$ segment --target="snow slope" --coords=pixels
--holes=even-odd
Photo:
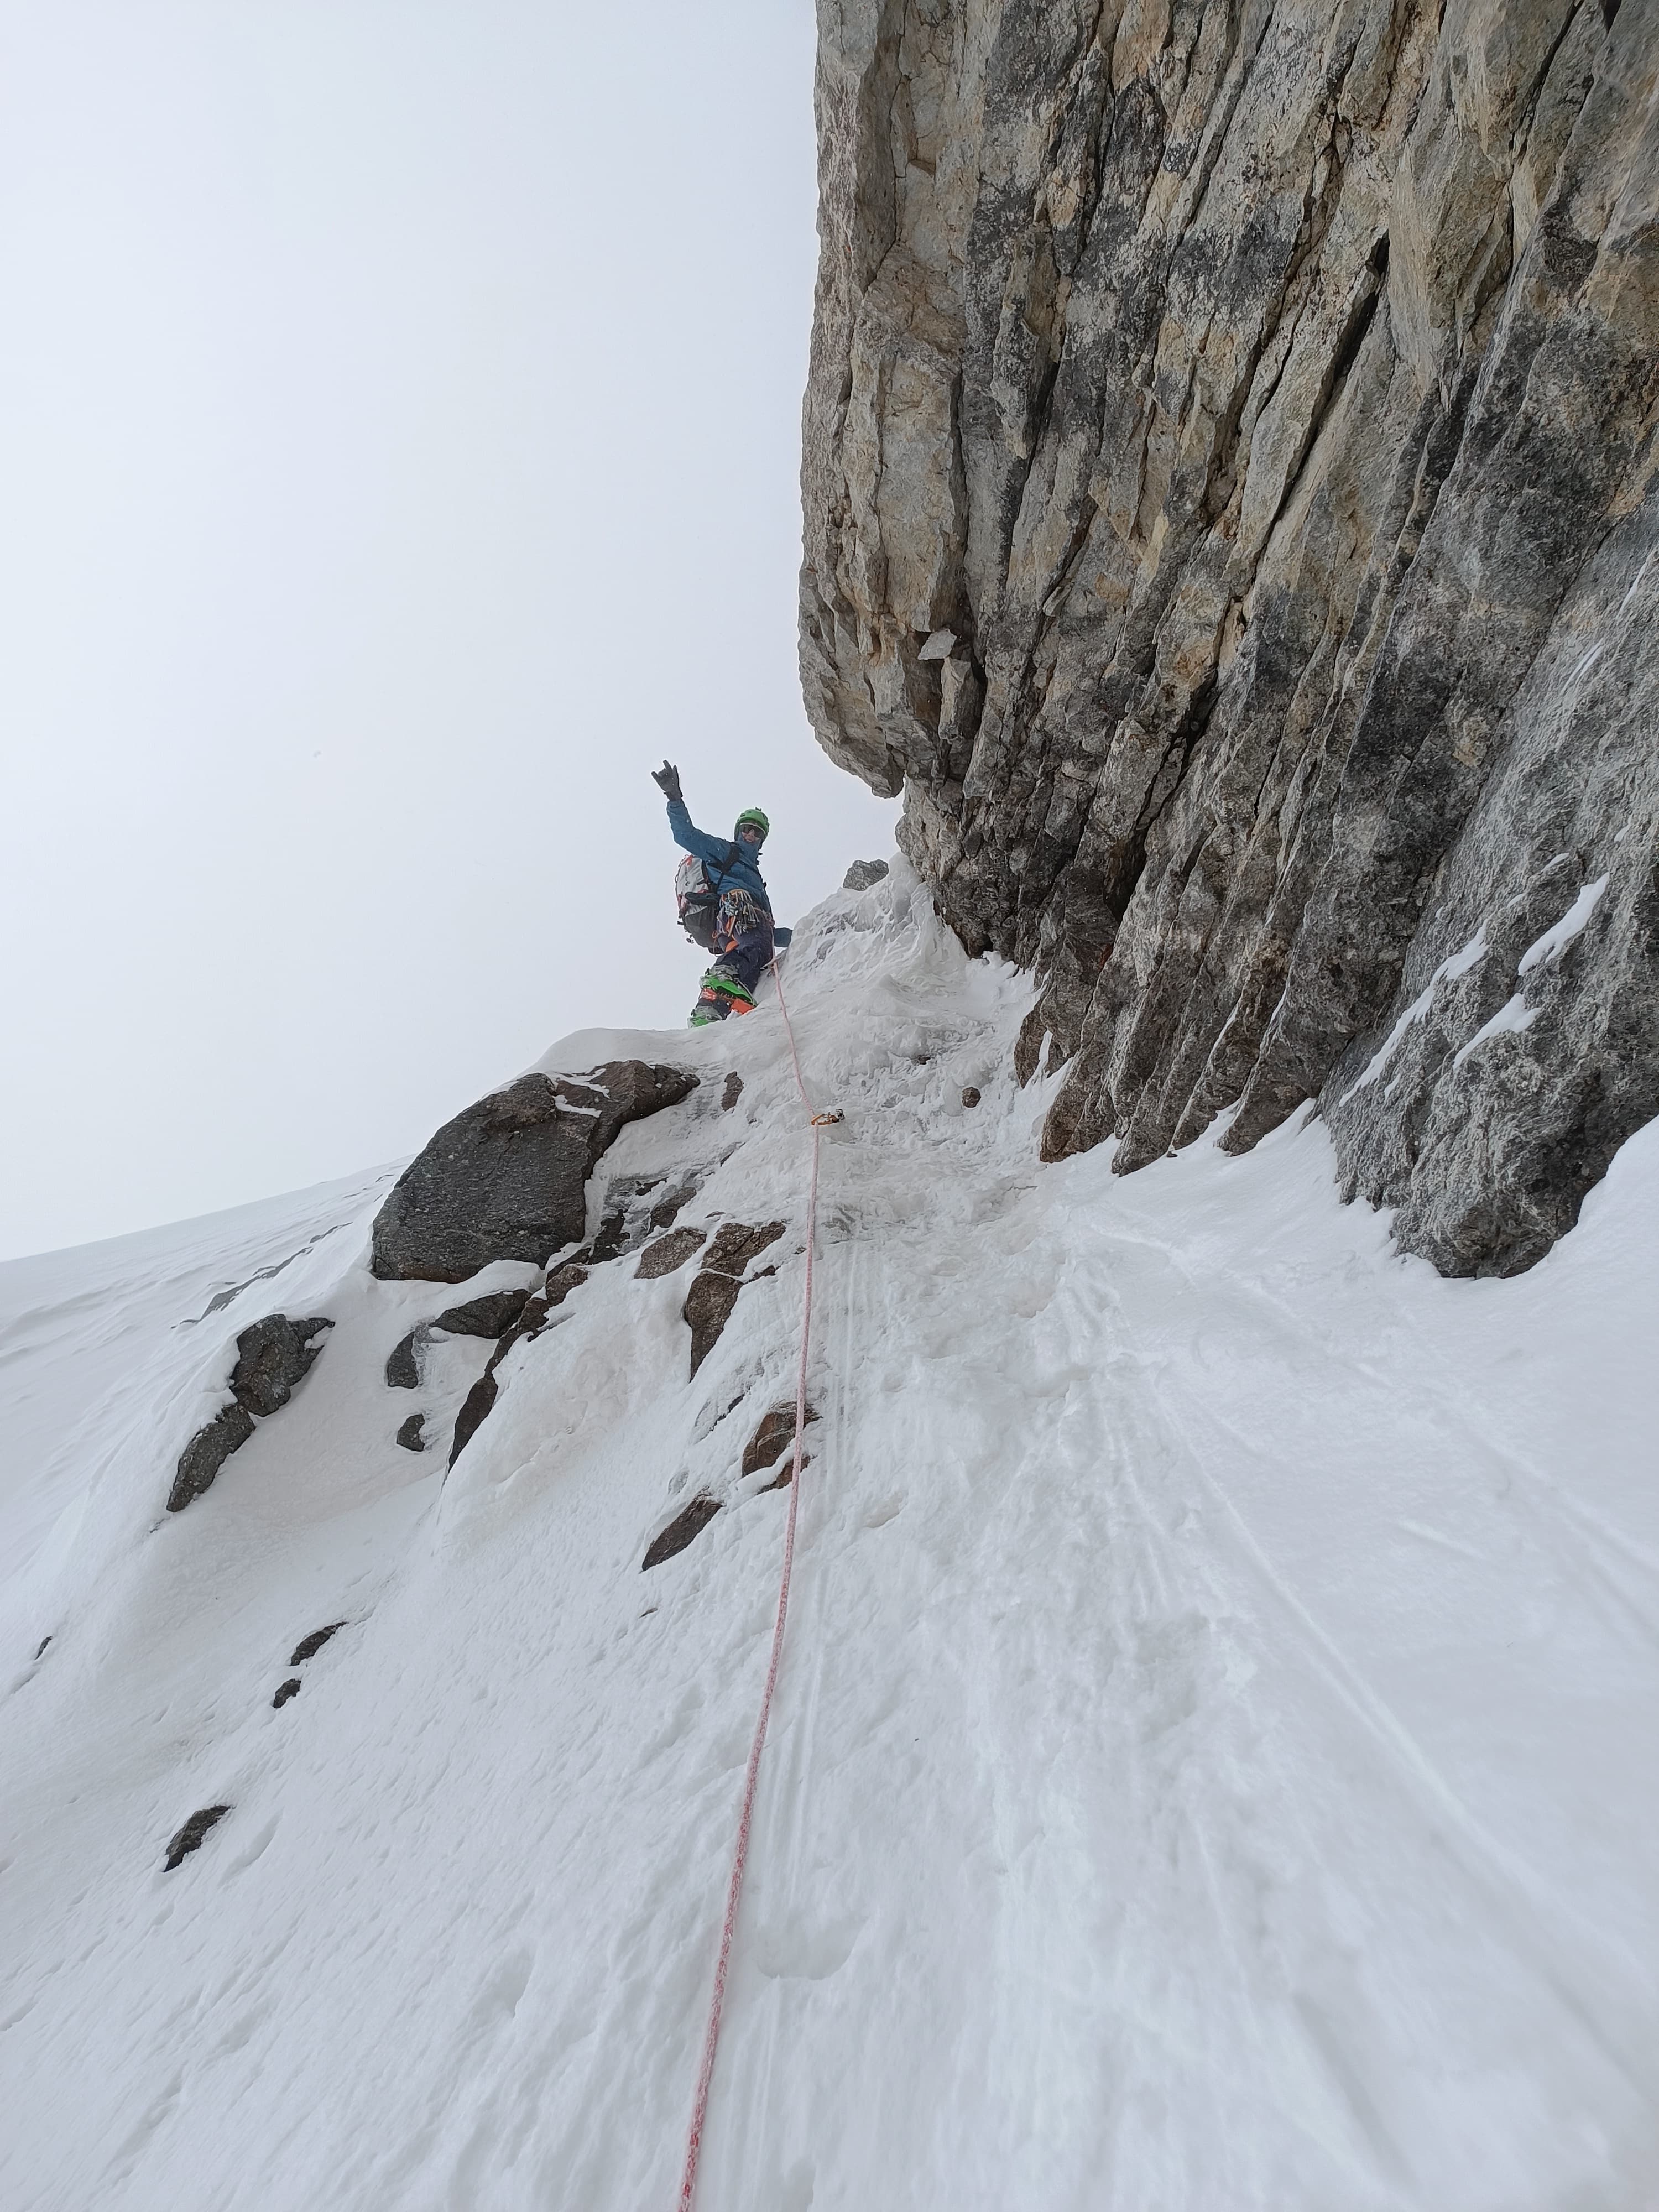
[[[1007,1074],[1027,989],[1010,970],[965,961],[902,864],[877,890],[832,898],[800,930],[787,975],[809,1084],[847,1117],[825,1144],[820,1318],[795,1598],[745,1896],[698,2203],[740,2211],[1620,2212],[1656,2202],[1659,1939],[1659,1514],[1652,1484],[1659,1128],[1633,1139],[1556,1252],[1521,1279],[1449,1282],[1391,1251],[1382,1217],[1337,1203],[1325,1134],[1304,1121],[1235,1162],[1208,1144],[1119,1180],[1104,1151],[1042,1168],[1033,1137],[1050,1094]],[[489,1347],[445,1344],[418,1400],[380,1379],[392,1343],[464,1290],[374,1282],[364,1264],[380,1178],[0,1272],[0,1370],[8,1421],[0,1619],[2,2205],[6,2212],[586,2212],[672,2203],[741,1779],[766,1655],[785,1498],[736,1472],[758,1415],[792,1390],[807,1146],[775,1006],[720,1032],[574,1038],[545,1064],[577,1067],[617,1049],[700,1065],[714,1081],[622,1137],[596,1176],[708,1173],[684,1217],[791,1224],[694,1382],[679,1310],[689,1274],[638,1282],[632,1255],[598,1268],[546,1334],[508,1355],[498,1406],[451,1474],[391,1441],[416,1404],[446,1426]],[[276,1308],[335,1319],[313,1375],[182,1516],[161,1511],[179,1449],[221,1399],[236,1329]],[[698,1487],[728,1504],[686,1552],[642,1575],[645,1546]],[[233,1808],[174,1873],[161,1851],[192,1809]],[[349,1625],[298,1669],[290,1647],[338,1619]],[[210,1314],[213,1293],[287,1261]]]

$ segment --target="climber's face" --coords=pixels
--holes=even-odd
[[[744,823],[739,828],[738,836],[740,840],[749,845],[757,847],[763,842],[763,834],[756,823]]]

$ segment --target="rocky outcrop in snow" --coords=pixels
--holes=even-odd
[[[745,1279],[744,1269],[784,1232],[786,1224],[775,1221],[756,1225],[731,1221],[722,1224],[707,1249],[686,1296],[682,1315],[691,1329],[690,1374],[693,1377],[720,1335],[734,1308]]]
[[[199,1850],[208,1832],[232,1809],[228,1805],[219,1804],[201,1808],[191,1814],[171,1838],[166,1848],[164,1868],[166,1871],[175,1871],[187,1856]]]
[[[1348,1191],[1397,1206],[1396,1235],[1449,1273],[1512,1273],[1547,1250],[1623,1139],[1659,1109],[1659,785],[1652,703],[1659,675],[1659,504],[1653,419],[1659,388],[1659,13],[1649,0],[1482,0],[1275,5],[842,0],[820,6],[821,268],[805,431],[801,650],[808,710],[831,757],[907,805],[900,838],[965,944],[1036,966],[1044,988],[1019,1063],[1070,1061],[1043,1136],[1050,1158],[1115,1137],[1123,1170],[1186,1144],[1228,1109],[1227,1147],[1243,1151],[1311,1097],[1329,1117]],[[1575,932],[1528,967],[1525,951],[1601,884]]]
[[[684,1070],[631,1060],[607,1064],[578,1078],[529,1073],[467,1109],[440,1129],[395,1185],[374,1224],[373,1273],[382,1279],[466,1280],[495,1260],[544,1262],[554,1251],[578,1241],[585,1232],[586,1178],[623,1127],[686,1097],[697,1079]]]
[[[237,1339],[238,1357],[229,1379],[231,1401],[196,1432],[180,1455],[167,1501],[167,1511],[178,1513],[210,1488],[226,1461],[254,1435],[255,1418],[266,1419],[285,1406],[323,1348],[313,1340],[334,1325],[329,1318],[319,1316],[295,1321],[277,1313],[241,1331]]]
[[[590,1224],[700,1180],[662,1272],[638,1249],[554,1271],[520,1310],[488,1418],[445,1478],[443,1446],[493,1345],[434,1330],[417,1397],[385,1387],[386,1356],[410,1328],[525,1283],[513,1261],[455,1289],[373,1278],[362,1258],[382,1176],[0,1269],[0,2204],[105,2212],[410,2212],[666,2205],[674,2198],[787,1527],[813,1146],[796,1079],[842,1118],[822,1131],[807,1456],[787,1634],[736,1929],[699,2203],[722,2207],[995,2206],[997,2212],[1481,2212],[1647,2206],[1654,2156],[1659,1878],[1650,1346],[1659,1330],[1659,1124],[1632,1139],[1548,1265],[1506,1283],[1449,1282],[1397,1261],[1376,1217],[1336,1202],[1328,1125],[1285,1127],[1238,1161],[1203,1143],[1123,1179],[1102,1150],[1035,1170],[1050,1085],[1017,1088],[1009,1066],[1030,988],[1000,963],[969,963],[904,862],[802,919],[786,969],[795,1051],[775,1003],[722,1032],[571,1040],[548,1068],[672,1050],[705,1079],[684,1104],[623,1130],[587,1195]],[[298,1250],[287,1304],[334,1318],[325,1356],[201,1511],[155,1522],[160,1470],[218,1403],[255,1291],[205,1345],[193,1316]],[[1520,1036],[1529,992],[1577,957],[1612,895],[1591,880],[1514,943],[1501,915],[1461,936],[1355,1073],[1362,1101],[1383,1091],[1436,1022],[1462,1024],[1467,1064]],[[787,1223],[752,1259],[722,1247],[737,1303],[693,1380],[685,1292],[724,1231]],[[1489,969],[1506,994],[1486,1018],[1458,1000]],[[393,1440],[418,1406],[427,1451]]]
[[[414,1389],[421,1386],[421,1354],[434,1335],[466,1335],[498,1340],[517,1322],[531,1292],[524,1288],[488,1294],[444,1310],[429,1322],[417,1325],[401,1339],[387,1358],[384,1376],[389,1388]]]

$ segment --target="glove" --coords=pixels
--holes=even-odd
[[[670,801],[683,802],[683,794],[678,769],[665,760],[661,769],[653,772],[652,778]]]

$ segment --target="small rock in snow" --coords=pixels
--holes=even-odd
[[[775,1465],[793,1446],[795,1430],[795,1407],[792,1402],[774,1407],[765,1414],[744,1451],[740,1472],[745,1476]],[[775,1481],[764,1488],[770,1489],[786,1486],[790,1478],[793,1464],[786,1466]],[[809,1403],[805,1409],[805,1420],[810,1424],[819,1419],[816,1409]],[[803,1451],[802,1466],[807,1465],[807,1455]]]
[[[970,1109],[976,1107],[981,1102],[982,1093],[978,1087],[970,1085],[964,1088],[962,1093],[962,1103],[964,1108]]]
[[[558,1304],[578,1281],[586,1279],[585,1269],[572,1267],[569,1271],[570,1279],[561,1285],[556,1294],[550,1295],[551,1283],[566,1270],[557,1270],[548,1288],[527,1299],[515,1323],[501,1338],[487,1362],[485,1376],[492,1377],[509,1351],[520,1340],[537,1335],[545,1324],[550,1306]]]
[[[240,1333],[237,1340],[239,1356],[229,1382],[233,1396],[250,1414],[265,1418],[288,1404],[294,1389],[317,1359],[322,1347],[309,1341],[334,1325],[329,1318],[319,1316],[295,1321],[279,1312]]]
[[[385,1370],[385,1380],[387,1387],[397,1389],[417,1389],[421,1381],[417,1353],[419,1343],[424,1334],[423,1327],[409,1331],[394,1348],[387,1360]]]
[[[442,1311],[429,1326],[447,1334],[498,1339],[508,1330],[519,1318],[530,1294],[526,1290],[508,1290],[475,1298]]]
[[[882,860],[857,860],[849,866],[843,878],[842,890],[861,892],[884,879],[890,872],[889,863]]]
[[[399,1446],[416,1453],[424,1451],[425,1444],[422,1431],[425,1415],[417,1411],[407,1418],[398,1429],[395,1440]]]
[[[178,1513],[210,1487],[224,1462],[249,1439],[254,1431],[254,1421],[241,1404],[232,1402],[196,1433],[181,1454],[166,1507],[169,1512]]]
[[[635,1279],[655,1279],[673,1271],[684,1264],[706,1241],[707,1231],[689,1226],[677,1229],[645,1248],[635,1272]]]
[[[734,1307],[742,1285],[739,1279],[704,1270],[695,1276],[683,1308],[683,1316],[691,1329],[690,1376],[694,1376],[717,1341]]]
[[[294,1697],[298,1694],[302,1686],[300,1677],[293,1676],[284,1680],[278,1687],[272,1698],[273,1709],[280,1709]]]
[[[641,1571],[650,1570],[686,1548],[721,1509],[718,1502],[705,1494],[693,1498],[650,1545],[641,1562]]]
[[[176,1513],[206,1492],[226,1460],[253,1435],[253,1416],[268,1417],[284,1406],[321,1351],[309,1340],[334,1325],[329,1318],[318,1316],[296,1321],[277,1313],[241,1331],[237,1339],[238,1358],[229,1381],[234,1400],[194,1435],[179,1459],[166,1509]]]
[[[728,1111],[734,1108],[744,1089],[744,1082],[740,1074],[734,1071],[727,1074],[721,1098],[721,1110]],[[855,867],[865,864],[854,864]]]
[[[588,1280],[588,1269],[574,1259],[562,1263],[551,1273],[547,1279],[544,1294],[547,1310],[556,1307],[572,1291]]]
[[[337,1620],[310,1633],[297,1644],[290,1656],[289,1666],[301,1666],[315,1655],[345,1623]]]
[[[499,1390],[499,1386],[493,1373],[487,1370],[471,1388],[457,1416],[448,1462],[450,1468],[453,1467],[461,1452],[492,1410]]]
[[[653,1229],[665,1231],[672,1228],[679,1212],[696,1194],[700,1184],[700,1178],[694,1176],[672,1189],[649,1211],[649,1224]]]
[[[742,1270],[784,1231],[786,1224],[779,1222],[754,1225],[729,1221],[720,1226],[687,1294],[682,1314],[692,1331],[690,1371],[692,1377],[717,1341],[734,1307],[742,1285]]]
[[[174,1870],[185,1856],[199,1849],[207,1833],[231,1808],[228,1805],[220,1804],[199,1809],[191,1814],[173,1836],[167,1848],[165,1870]]]
[[[726,1222],[720,1227],[703,1261],[705,1269],[729,1274],[740,1274],[747,1265],[785,1231],[786,1224],[777,1221],[752,1226],[740,1222]]]

